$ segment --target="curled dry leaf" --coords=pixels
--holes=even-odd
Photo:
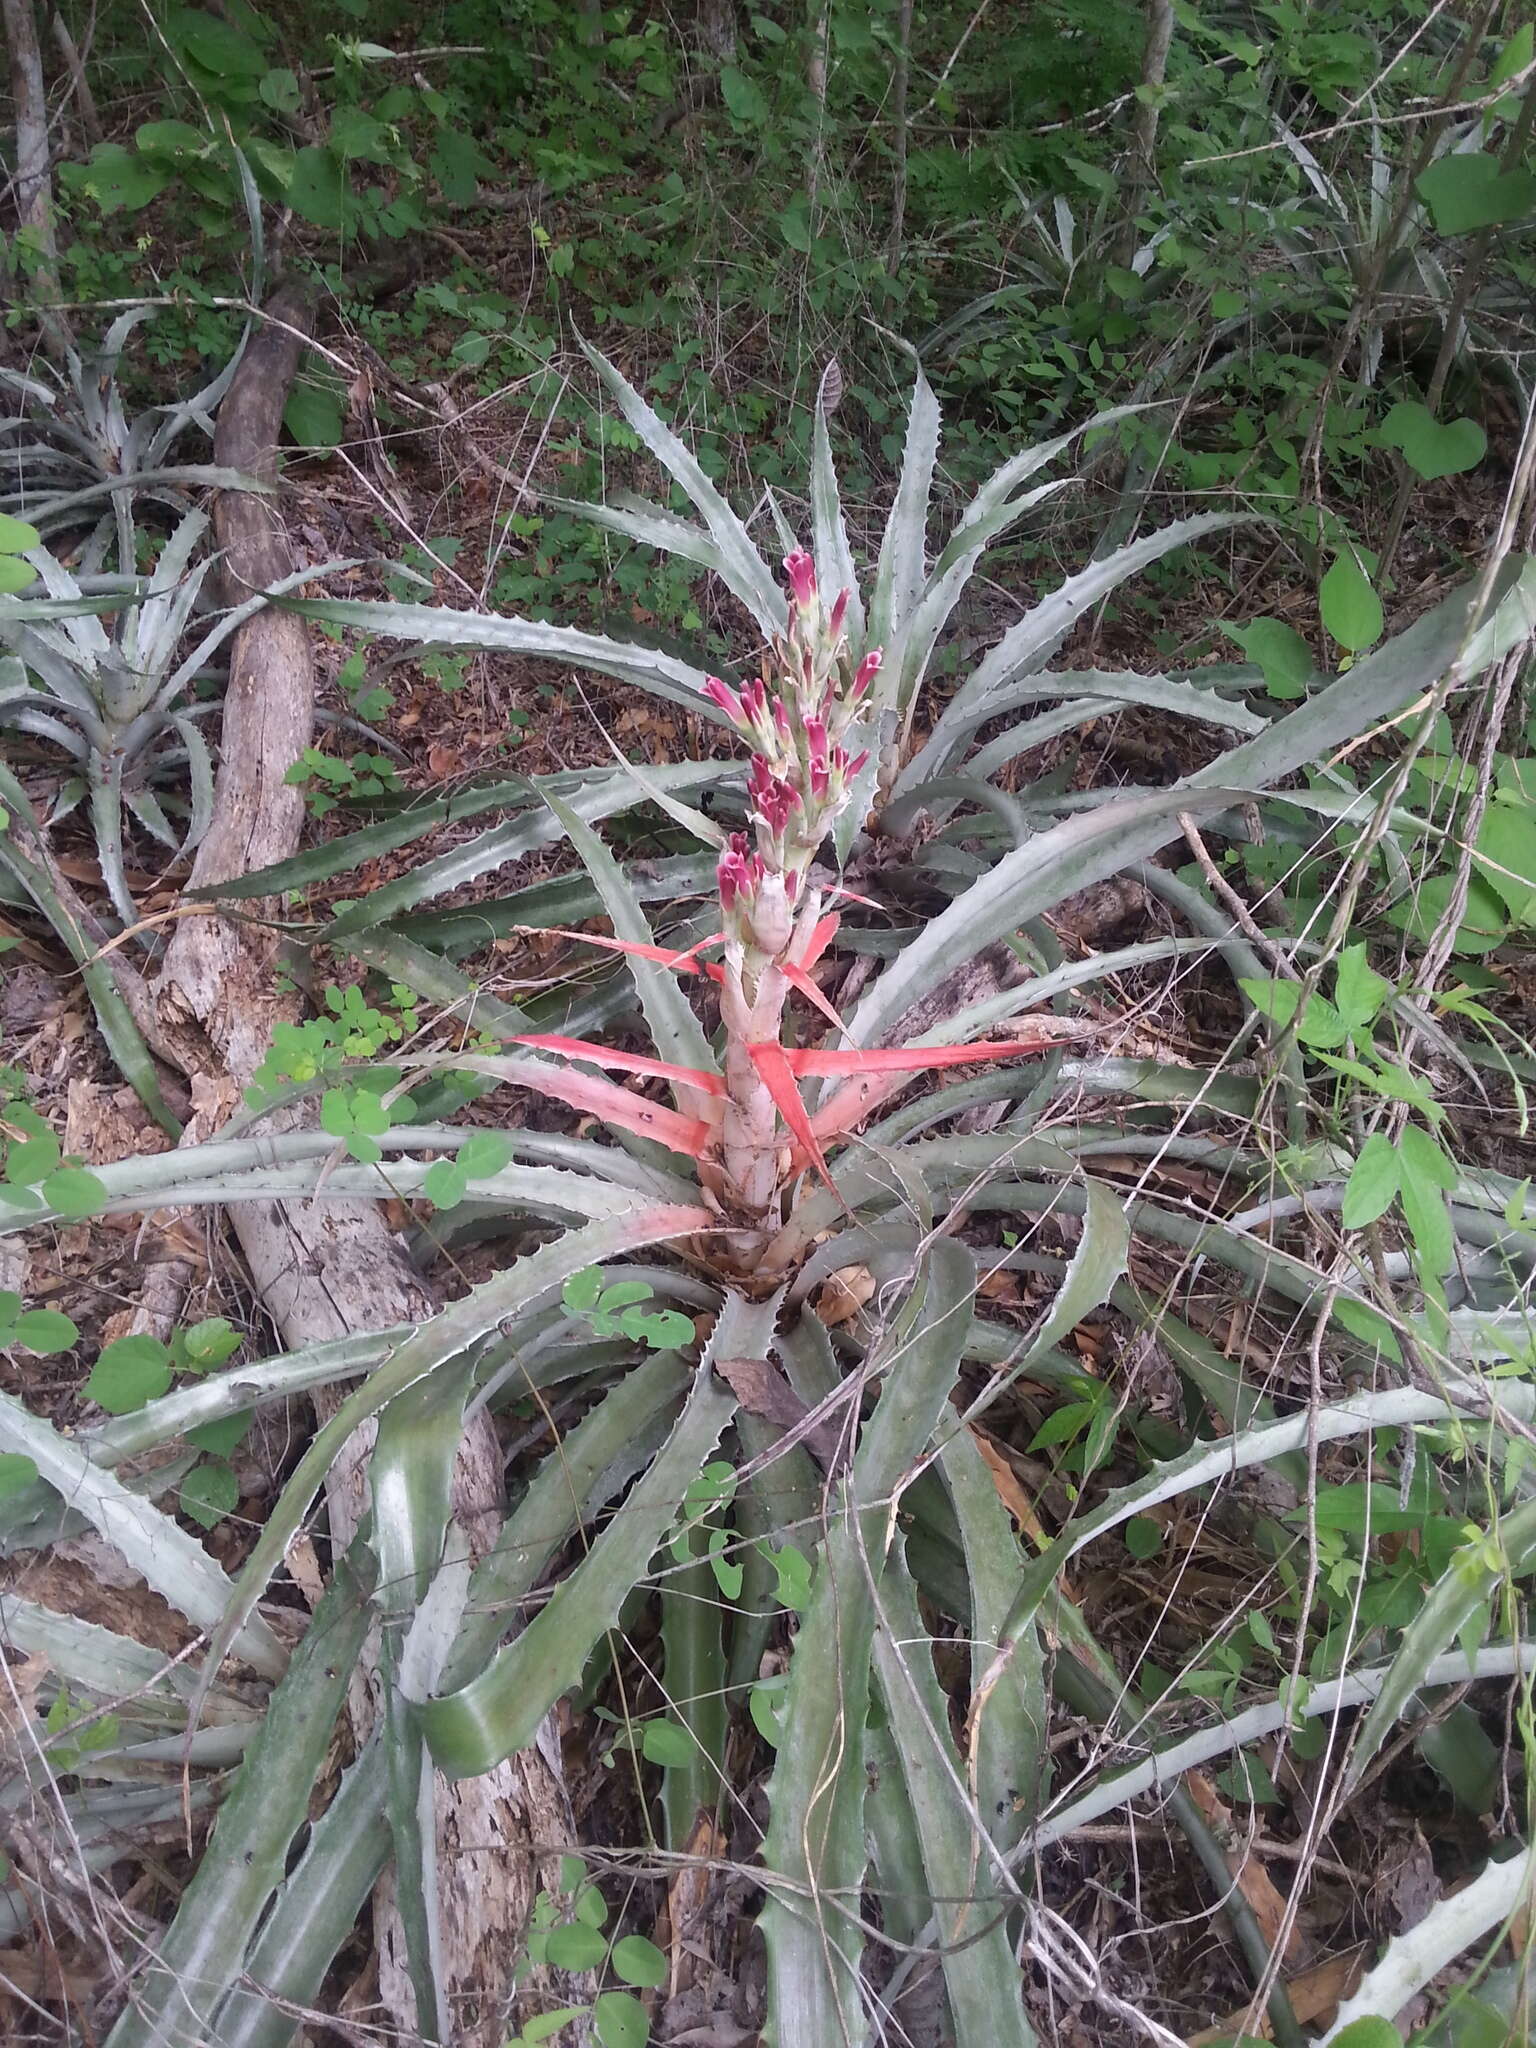
[[[857,1264],[839,1269],[827,1277],[816,1298],[814,1310],[828,1328],[850,1321],[875,1294],[876,1284],[874,1276],[865,1265]]]
[[[1227,1865],[1238,1888],[1252,1910],[1267,1943],[1273,1949],[1284,1925],[1288,1902],[1270,1877],[1260,1857],[1246,1844],[1230,1810],[1204,1773],[1190,1770],[1184,1779],[1193,1799],[1225,1850]],[[1301,1929],[1293,1923],[1283,1951],[1288,1960],[1296,1959],[1302,1947]]]

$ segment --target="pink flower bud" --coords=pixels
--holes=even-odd
[[[863,749],[858,755],[847,761],[843,771],[845,778],[849,781],[856,777],[868,761],[870,757],[868,749]]]
[[[775,698],[772,706],[775,725],[780,737],[788,739],[791,729],[787,709],[782,699]]]
[[[706,678],[703,694],[726,714],[733,722],[740,723],[743,718],[743,706],[741,698],[718,677],[711,676]]]
[[[796,604],[803,612],[815,602],[817,588],[814,566],[811,556],[803,551],[797,551],[784,558],[783,566],[788,577]]]
[[[857,702],[867,693],[883,663],[883,651],[877,648],[869,651],[860,663],[855,675],[851,693],[851,701]]]
[[[807,743],[808,757],[812,765],[826,765],[828,740],[825,722],[819,716],[808,716],[802,721]]]
[[[744,833],[735,833],[730,836],[717,864],[717,886],[723,911],[731,914],[740,899],[751,897],[763,874],[762,863]]]
[[[828,629],[831,639],[836,640],[841,633],[851,595],[850,589],[845,587],[839,593],[831,609],[828,622]]]
[[[777,837],[782,834],[790,816],[799,803],[799,795],[791,782],[775,775],[767,762],[759,756],[754,756],[748,772],[748,794],[753,810],[772,835]]]

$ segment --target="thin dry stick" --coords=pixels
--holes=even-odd
[[[1275,969],[1281,979],[1294,980],[1299,978],[1290,957],[1258,926],[1249,908],[1218,869],[1193,818],[1181,812],[1178,820],[1187,843],[1213,892],[1232,914],[1239,927]]]
[[[986,14],[990,0],[982,0],[970,18],[940,72],[932,94],[918,111],[916,121],[922,121],[933,110],[955,65],[972,35]]]
[[[1131,131],[1131,161],[1124,191],[1118,262],[1128,265],[1136,244],[1137,216],[1144,191],[1156,180],[1155,148],[1160,114],[1159,99],[1166,75],[1174,24],[1172,0],[1147,0],[1147,33]]]
[[[895,157],[892,191],[892,211],[886,251],[886,271],[894,276],[899,266],[903,243],[908,171],[908,125],[907,116],[913,0],[900,0],[897,27],[897,45],[892,78],[891,109]]]
[[[94,143],[103,139],[103,129],[78,46],[61,12],[55,10],[51,18],[51,32],[69,73],[73,98],[87,139]]]

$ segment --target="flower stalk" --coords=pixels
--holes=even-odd
[[[846,804],[867,752],[851,757],[842,740],[881,664],[878,649],[855,661],[844,631],[849,591],[824,606],[810,555],[795,551],[783,562],[791,593],[787,631],[771,640],[761,672],[738,692],[712,676],[706,691],[753,751],[748,773],[749,830],[731,835],[716,867],[725,946],[721,999],[727,1045],[721,1142],[722,1192],[727,1207],[754,1223],[767,1223],[789,1172],[789,1142],[780,1136],[778,1107],[751,1048],[780,1044],[783,1010],[797,972],[808,965],[822,913],[822,895],[811,879],[814,857]]]

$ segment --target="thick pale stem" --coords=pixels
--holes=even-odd
[[[728,962],[722,1002],[727,1038],[725,1077],[727,1093],[722,1120],[722,1159],[728,1204],[753,1221],[766,1221],[775,1207],[781,1174],[776,1110],[771,1095],[747,1051],[748,1044],[778,1041],[788,984],[775,966],[764,961],[754,976],[751,963]]]

